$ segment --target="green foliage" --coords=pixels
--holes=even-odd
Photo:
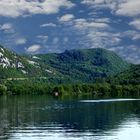
[[[55,97],[55,93],[58,93],[58,98],[64,99],[71,98],[89,99],[96,98],[109,98],[128,97],[140,97],[140,85],[117,85],[105,83],[87,84],[59,84],[61,85],[48,84],[37,81],[36,82],[34,81],[27,80],[25,81],[11,81],[7,82],[5,86],[0,86],[1,95],[2,94],[14,95],[35,94],[47,94]]]
[[[6,94],[7,91],[7,87],[4,85],[0,85],[0,95]]]
[[[40,66],[43,68],[47,67],[51,67],[55,72],[57,74],[53,75],[52,74],[55,83],[55,79],[58,83],[92,83],[96,81],[98,79],[110,76],[116,74],[125,70],[131,65],[129,64],[121,59],[121,58],[114,53],[113,52],[102,49],[85,49],[81,50],[68,50],[63,53],[59,54],[51,54],[37,55],[40,59],[35,60],[42,65]]]
[[[135,85],[140,84],[140,65],[131,65],[131,67],[125,71],[120,73],[120,74],[107,78],[106,82],[107,80],[107,82],[117,84],[126,85],[130,84]]]

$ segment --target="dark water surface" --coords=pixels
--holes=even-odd
[[[50,99],[46,96],[10,96],[12,97],[0,96],[0,139],[5,140],[3,139],[16,140],[54,140],[85,140],[140,140],[140,100],[118,100],[84,101],[63,101],[52,99]]]

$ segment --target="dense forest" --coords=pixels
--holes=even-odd
[[[16,95],[31,94],[38,95],[46,94],[55,97],[63,99],[64,98],[85,98],[89,99],[94,98],[109,98],[114,97],[112,98],[125,97],[140,97],[140,86],[139,84],[135,85],[129,84],[125,85],[111,84],[105,82],[101,83],[87,84],[48,84],[44,82],[40,81],[41,82],[37,81],[26,80],[22,81],[10,81],[0,85],[0,94],[3,95]]]

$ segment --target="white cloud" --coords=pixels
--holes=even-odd
[[[38,35],[37,38],[41,40],[38,42],[42,43],[46,44],[46,43],[48,40],[48,36],[46,35]]]
[[[104,23],[110,23],[111,22],[110,18],[96,18],[98,19],[94,19],[94,21]]]
[[[85,19],[75,19],[74,22],[74,26],[77,28],[81,29],[90,28],[95,28],[93,29],[97,28],[100,29],[104,28],[108,28],[110,26],[108,24],[103,22],[89,21]]]
[[[20,38],[16,40],[16,45],[21,45],[26,44],[27,40],[24,38]]]
[[[91,46],[90,45],[91,49],[93,47],[97,47],[108,48],[112,46],[114,46],[120,43],[121,41],[121,40],[118,36],[117,34],[105,31],[96,31],[98,30],[90,32],[87,34],[87,41],[89,41]]]
[[[56,27],[56,24],[52,23],[47,23],[40,25],[40,27]]]
[[[79,46],[84,46],[85,48],[99,47],[107,48],[108,46],[115,45],[119,44],[121,41],[120,34],[113,33],[112,30],[113,30],[108,23],[110,23],[110,20],[106,18],[88,19],[82,18],[80,19],[72,19],[74,20],[70,21],[70,24],[69,24],[72,29],[68,29],[72,31],[70,32],[76,32],[74,33],[78,36],[76,40],[77,40]]]
[[[95,8],[93,9],[97,8],[101,9],[106,8],[108,8],[112,10],[112,12],[118,15],[127,16],[133,17],[138,16],[140,15],[140,11],[139,9],[140,5],[140,1],[138,0],[84,0],[80,3],[85,4],[89,6]]]
[[[23,0],[0,0],[0,15],[2,16],[11,17],[15,17],[31,14],[31,15],[34,14],[51,14],[58,13],[61,7],[70,8],[74,6],[75,5],[71,2],[67,0],[43,0],[42,2],[38,0],[31,1]]]
[[[91,7],[96,8],[102,8],[100,9],[104,8],[108,8],[114,10],[115,10],[119,3],[121,3],[126,0],[84,0],[80,3],[85,4]]]
[[[112,45],[118,45],[121,41],[120,34],[114,33],[114,29],[110,26],[110,22],[111,22],[109,18],[82,18],[76,19],[78,18],[74,18],[66,22],[64,22],[64,24],[69,25],[67,30],[72,32],[71,33],[71,34],[74,33],[76,37],[76,41],[78,47],[79,45],[81,49],[83,46],[84,48],[100,47],[106,48]]]
[[[131,17],[140,15],[140,9],[139,11],[140,5],[140,1],[138,0],[126,0],[122,3],[120,3],[116,12],[117,14],[126,16],[130,16]]]
[[[12,25],[8,23],[1,25],[0,29],[3,30],[8,30],[12,28]]]
[[[35,44],[31,46],[27,48],[26,47],[26,51],[29,53],[36,53],[43,47],[39,46],[41,45]]]
[[[74,15],[70,14],[66,14],[61,17],[59,19],[60,22],[67,22],[72,20],[73,18],[74,20]]]
[[[136,29],[140,30],[140,19],[137,19],[133,21],[128,24],[131,25],[135,27]]]
[[[91,5],[89,4],[103,4],[104,2],[104,0],[84,0],[80,3]]]
[[[136,34],[132,37],[132,40],[140,40],[140,34],[138,33]]]
[[[6,24],[0,25],[0,30],[4,32],[5,33],[14,33],[14,30],[12,24],[8,23],[4,23]]]
[[[128,30],[120,34],[121,37],[125,37],[129,38],[133,40],[140,40],[140,33],[138,31],[132,30]]]
[[[48,40],[48,36],[46,35],[40,35],[36,37],[41,39],[45,40]]]

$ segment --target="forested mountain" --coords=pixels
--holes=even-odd
[[[114,52],[108,51],[104,49],[94,49],[72,50],[66,50],[65,52],[57,54],[56,53],[52,54],[41,54],[30,56],[21,56],[11,51],[4,48],[4,47],[0,46],[0,74],[1,72],[0,78],[4,79],[7,78],[32,78],[30,77],[37,78],[45,78],[48,82],[63,83],[70,83],[74,82],[85,83],[94,82],[99,78],[104,78],[110,76],[115,75],[126,70],[130,67],[130,64],[123,60],[117,55]]]
[[[64,79],[69,81],[88,82],[92,82],[96,80],[94,79],[101,78],[111,76],[119,73],[125,70],[131,65],[127,63],[127,62],[123,60],[117,55],[114,52],[103,49],[98,49],[93,49],[73,50],[66,50],[65,52],[58,54],[45,54],[37,55],[32,57],[33,61],[40,64],[43,69],[46,66],[48,66],[54,69],[58,72],[61,77],[60,78],[60,79]]]

